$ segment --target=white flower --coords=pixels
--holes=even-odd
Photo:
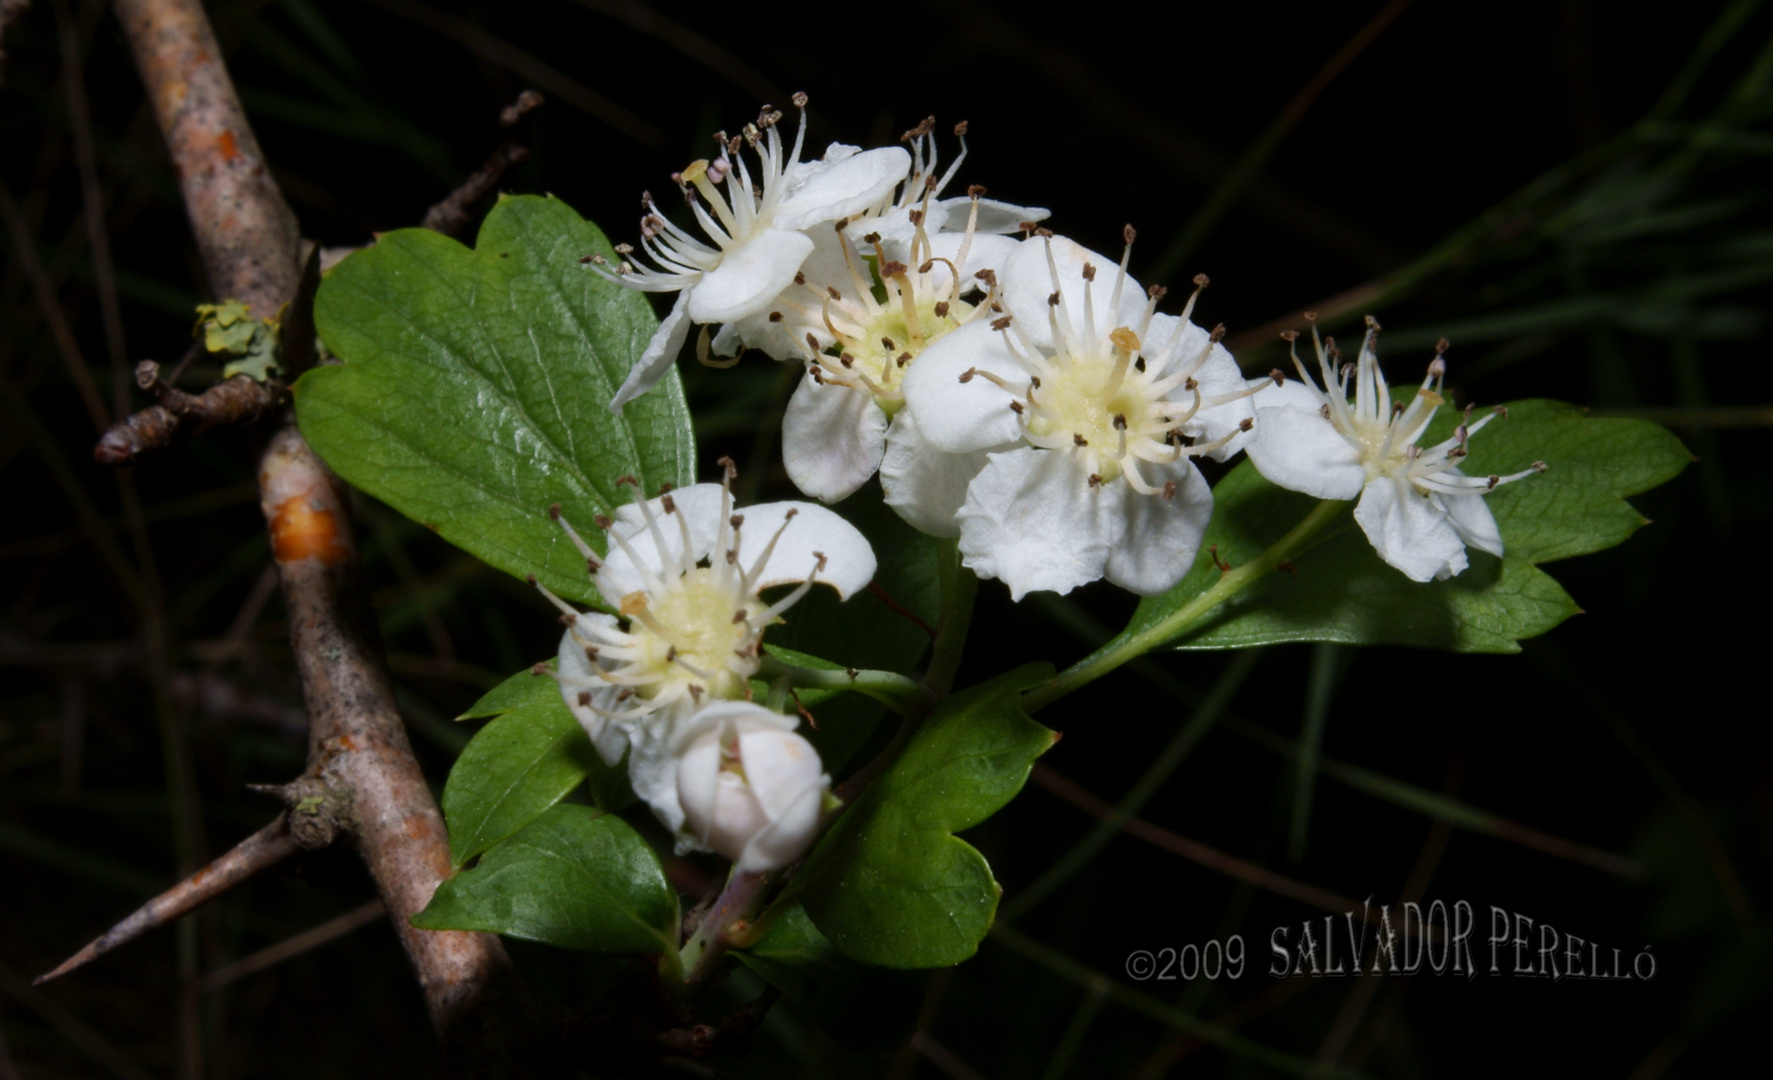
[[[689,730],[679,735],[677,789],[683,816],[682,836],[700,849],[711,850],[734,861],[736,870],[757,872],[781,869],[800,856],[815,837],[830,784],[813,745],[793,731],[795,720],[750,702],[734,701],[706,705],[696,713]]]
[[[969,188],[966,197],[936,200],[966,158],[965,123],[955,127],[963,150],[940,177],[931,117],[901,138],[912,147],[912,168],[894,202],[813,232],[815,248],[789,286],[759,314],[727,324],[713,342],[714,353],[730,357],[746,348],[758,349],[779,360],[802,362],[809,370],[788,404],[783,427],[784,463],[791,479],[804,494],[832,503],[848,497],[878,471],[903,399],[899,387],[906,370],[928,344],[984,312],[996,298],[993,293],[975,304],[962,299],[989,287],[1017,242],[1001,234],[1044,220],[1049,211],[986,200],[982,186]],[[876,280],[884,298],[875,298]]]
[[[745,697],[749,679],[759,668],[763,631],[817,582],[833,586],[844,599],[871,581],[877,562],[863,534],[832,512],[815,504],[784,502],[759,505],[734,514],[730,494],[730,463],[727,483],[699,484],[645,500],[636,489],[633,504],[597,521],[610,538],[608,557],[598,557],[554,507],[550,509],[589,564],[599,591],[621,613],[579,612],[545,589],[566,622],[555,673],[565,700],[606,762],[615,765],[630,751],[630,776],[635,790],[674,832],[683,822],[677,798],[673,738],[702,702]],[[794,582],[800,586],[771,605],[758,598],[762,589]]]
[[[814,247],[804,229],[860,213],[883,202],[907,171],[911,158],[902,148],[888,147],[862,153],[834,144],[822,162],[801,163],[806,95],[796,93],[793,104],[802,109],[802,121],[791,150],[785,153],[778,125],[782,114],[767,107],[738,137],[719,135],[720,149],[715,160],[697,160],[674,177],[709,244],[667,220],[645,194],[641,243],[654,266],[627,261],[633,249],[624,245],[617,250],[625,259],[612,273],[593,260],[594,267],[630,287],[647,292],[679,292],[678,299],[610,404],[612,413],[650,388],[668,369],[683,346],[690,324],[726,323],[759,313],[789,284]],[[747,143],[757,154],[761,167],[756,186],[740,150]]]
[[[1354,516],[1382,559],[1416,581],[1442,580],[1467,568],[1466,546],[1502,556],[1503,543],[1483,495],[1498,486],[1545,470],[1542,461],[1517,474],[1467,478],[1456,465],[1466,455],[1468,438],[1504,411],[1500,408],[1472,424],[1469,407],[1452,437],[1426,449],[1417,444],[1444,400],[1441,389],[1446,369],[1443,340],[1421,386],[1408,402],[1394,402],[1373,350],[1379,326],[1371,317],[1357,363],[1337,366],[1341,352],[1318,337],[1313,315],[1308,314],[1324,386],[1336,385],[1333,394],[1320,390],[1294,352],[1293,359],[1302,381],[1287,383],[1261,398],[1258,436],[1247,452],[1262,475],[1279,486],[1324,499],[1360,499]]]
[[[1206,278],[1201,277],[1181,317],[1155,314],[1161,287],[1144,294],[1121,262],[1111,283],[1097,284],[1097,268],[1108,261],[1063,238],[1046,237],[1020,245],[1000,274],[1007,316],[959,329],[927,350],[905,379],[904,394],[916,426],[906,432],[924,443],[895,452],[882,478],[895,501],[937,506],[954,497],[951,467],[984,458],[955,516],[965,563],[981,576],[1003,579],[1016,599],[1035,588],[1064,592],[1100,577],[1144,596],[1175,585],[1191,566],[1212,508],[1211,491],[1190,459],[1200,455],[1227,456],[1241,447],[1254,419],[1248,398],[1267,382],[1247,383],[1219,341],[1222,330],[1209,334],[1187,320]],[[919,469],[930,449],[961,457]],[[1184,446],[1183,436],[1204,440]]]

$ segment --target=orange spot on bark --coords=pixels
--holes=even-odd
[[[336,516],[327,508],[314,506],[305,496],[297,496],[285,500],[277,506],[270,525],[274,557],[281,564],[309,557],[319,558],[326,566],[343,562],[349,555],[349,549],[341,539]]]
[[[231,161],[238,156],[238,150],[234,134],[228,130],[223,130],[216,140],[216,146],[224,161]]]

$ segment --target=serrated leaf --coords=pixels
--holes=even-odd
[[[1537,564],[1602,550],[1622,542],[1646,521],[1625,499],[1674,478],[1693,457],[1673,434],[1649,421],[1621,418],[1589,418],[1576,406],[1548,400],[1528,400],[1509,405],[1507,419],[1497,418],[1474,437],[1464,471],[1469,475],[1515,472],[1538,459],[1547,462],[1547,473],[1499,488],[1486,497],[1502,533],[1507,554]],[[1429,440],[1450,436],[1455,416],[1439,417]]]
[[[1537,563],[1603,549],[1623,541],[1645,521],[1624,499],[1675,476],[1690,457],[1676,438],[1654,424],[1635,420],[1589,419],[1573,406],[1533,399],[1513,404],[1475,436],[1463,470],[1469,475],[1517,472],[1537,459],[1547,462],[1548,471],[1499,488],[1487,496],[1508,553],[1501,559],[1469,549],[1469,568],[1444,582],[1416,583],[1380,560],[1347,510],[1283,570],[1253,585],[1210,612],[1173,643],[1176,648],[1221,649],[1291,641],[1410,645],[1466,652],[1516,653],[1521,639],[1542,634],[1581,609]],[[1270,484],[1246,460],[1215,486],[1215,511],[1195,567],[1174,589],[1141,602],[1125,631],[1100,651],[1106,651],[1158,623],[1215,584],[1221,575],[1207,547],[1232,566],[1253,560],[1307,516],[1316,501]],[[1450,435],[1460,414],[1446,409],[1422,441],[1428,444]]]
[[[592,791],[602,809],[614,809],[609,791],[621,774],[604,763],[565,704],[555,679],[524,671],[499,684],[461,718],[494,717],[472,739],[453,764],[441,800],[448,827],[452,864],[458,867],[530,824],[590,776]]]
[[[616,479],[633,474],[650,494],[664,484],[694,481],[694,440],[676,372],[615,417],[606,406],[657,326],[646,298],[606,280],[580,259],[614,252],[601,231],[552,197],[503,198],[484,221],[474,250],[426,229],[391,232],[337,266],[319,288],[315,323],[328,348],[345,363],[312,369],[296,382],[295,395],[302,434],[341,476],[485,561],[518,577],[532,573],[561,595],[590,604],[598,601],[583,562],[546,511],[556,501],[595,545],[602,542],[590,520],[630,501]]]
[[[856,963],[844,955],[817,928],[800,904],[790,904],[777,917],[764,937],[750,949],[733,951],[735,957],[843,1044],[863,1051],[886,1051],[903,1045],[916,1027],[924,975]]]
[[[979,851],[952,834],[978,824],[1014,797],[1025,782],[1033,762],[1058,736],[1030,719],[1020,705],[1020,693],[1050,676],[1047,665],[1030,665],[947,699],[928,717],[900,757],[842,815],[817,846],[781,903],[800,902],[820,932],[854,961],[890,968],[918,968],[954,965],[972,955],[993,921],[1001,890]]]
[[[676,892],[668,885],[656,852],[619,817],[578,805],[556,805],[526,828],[489,849],[477,866],[441,883],[426,908],[411,918],[412,925],[425,929],[487,931],[571,949],[601,953],[654,953],[675,947],[678,908]]]

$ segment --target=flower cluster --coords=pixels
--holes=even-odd
[[[1017,600],[1033,589],[1063,592],[1102,578],[1143,596],[1166,592],[1192,568],[1213,510],[1213,497],[1195,459],[1227,460],[1242,449],[1272,482],[1329,499],[1361,499],[1355,515],[1382,558],[1419,581],[1463,570],[1467,545],[1500,554],[1501,540],[1481,493],[1525,475],[1464,477],[1457,467],[1469,437],[1489,420],[1462,423],[1451,440],[1427,449],[1417,444],[1439,404],[1444,361],[1438,357],[1416,399],[1394,406],[1368,340],[1355,364],[1333,371],[1334,345],[1318,344],[1323,390],[1294,358],[1303,382],[1244,377],[1220,339],[1190,321],[1205,275],[1177,316],[1159,311],[1166,289],[1141,287],[1128,270],[1134,230],[1120,259],[1107,258],[1038,226],[1048,211],[987,200],[981,187],[943,199],[966,155],[965,124],[955,127],[962,152],[941,171],[931,118],[902,136],[906,145],[866,151],[834,143],[819,162],[800,162],[801,138],[784,154],[777,112],[768,109],[738,138],[719,135],[719,157],[694,163],[676,177],[707,244],[648,209],[641,240],[655,268],[624,261],[608,274],[632,287],[681,295],[612,406],[618,408],[658,378],[679,351],[690,323],[723,324],[697,350],[702,361],[722,367],[750,349],[806,368],[783,418],[783,457],[789,477],[805,494],[829,503],[848,497],[878,472],[886,501],[910,524],[932,535],[956,538],[964,564],[980,576],[1003,580]],[[762,183],[754,184],[740,150],[754,149]]]
[[[1272,483],[1329,500],[1359,500],[1353,514],[1381,558],[1418,582],[1460,573],[1470,546],[1501,555],[1502,539],[1482,495],[1543,468],[1470,478],[1460,471],[1470,438],[1496,416],[1466,417],[1438,444],[1421,443],[1444,398],[1444,342],[1415,396],[1395,402],[1376,362],[1374,321],[1353,364],[1312,329],[1321,387],[1294,351],[1295,383],[1279,371],[1246,379],[1222,339],[1190,320],[1208,282],[1201,274],[1178,314],[1164,312],[1165,287],[1142,287],[1129,271],[1135,234],[1129,225],[1117,260],[1040,227],[1047,210],[988,200],[980,185],[944,198],[967,155],[965,123],[953,128],[961,152],[943,170],[931,117],[903,135],[902,146],[869,150],[833,143],[818,160],[803,160],[805,95],[794,95],[803,120],[790,148],[769,106],[737,136],[717,133],[717,153],[673,175],[699,237],[644,199],[640,246],[591,268],[632,289],[678,294],[674,305],[609,407],[616,411],[662,378],[698,323],[697,359],[724,368],[752,350],[805,370],[783,416],[783,464],[800,491],[829,504],[849,497],[878,473],[885,502],[916,529],[952,540],[966,568],[1005,583],[1015,600],[1034,590],[1065,592],[1100,578],[1147,597],[1173,588],[1195,564],[1215,503],[1197,459],[1228,460],[1242,450]],[[782,868],[806,849],[831,801],[828,775],[793,719],[750,701],[765,629],[817,583],[847,595],[871,581],[876,561],[864,537],[833,512],[812,503],[775,503],[735,513],[727,480],[644,498],[597,523],[609,537],[602,557],[560,518],[615,612],[580,613],[551,594],[567,625],[555,673],[566,701],[606,762],[626,764],[633,787],[686,849],[714,850],[747,871]],[[795,586],[772,604],[761,590]]]
[[[751,870],[775,869],[796,858],[813,836],[828,788],[817,753],[794,729],[796,722],[750,702],[750,679],[760,669],[763,632],[816,584],[830,585],[844,598],[871,581],[877,562],[864,536],[823,506],[788,502],[757,505],[735,513],[730,492],[732,467],[725,459],[722,484],[700,484],[645,499],[632,479],[633,504],[596,521],[609,540],[607,557],[598,555],[554,506],[550,511],[585,558],[599,592],[619,613],[580,612],[538,584],[560,611],[565,626],[555,674],[568,705],[607,764],[626,763],[633,789],[676,836],[681,849],[715,850]],[[760,598],[766,588],[791,584],[797,587],[772,604]]]

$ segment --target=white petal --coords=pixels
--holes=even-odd
[[[995,375],[1015,387],[1026,387],[1028,375],[1010,353],[1001,334],[980,318],[932,343],[911,365],[902,384],[907,409],[916,413],[922,434],[933,446],[951,453],[964,453],[1009,443],[1019,438],[1022,426],[1010,406],[1013,397],[988,379],[975,377],[963,384],[959,380],[971,367]]]
[[[1119,306],[1111,305],[1119,272],[1118,261],[1091,251],[1064,237],[1055,236],[1048,241],[1039,238],[1020,244],[1000,272],[1005,308],[1037,344],[1050,347],[1054,344],[1049,321],[1049,298],[1055,290],[1053,267],[1058,269],[1058,289],[1062,294],[1061,318],[1068,316],[1076,334],[1081,338],[1085,327],[1085,265],[1095,267],[1095,279],[1087,287],[1098,339],[1104,339],[1115,328],[1138,325],[1143,317],[1146,296],[1141,286],[1129,275],[1121,285]],[[1048,243],[1054,263],[1048,264]]]
[[[656,538],[638,507],[631,503],[619,508],[614,514],[607,554],[594,579],[599,591],[609,603],[616,604],[623,597],[646,588],[645,572],[657,577],[677,577],[683,566],[682,530],[672,514],[664,513],[662,498],[651,499],[648,504],[658,526]],[[691,534],[689,565],[710,554],[717,540],[721,518],[721,486],[717,484],[697,484],[672,491],[671,496]],[[632,549],[641,562],[638,568],[626,549]],[[627,548],[615,540],[616,535],[626,542]]]
[[[609,412],[619,414],[625,404],[643,394],[660,380],[670,369],[683,347],[691,324],[686,315],[695,286],[680,291],[672,309],[661,323],[637,362],[633,366],[609,405]]]
[[[1463,543],[1444,510],[1401,478],[1379,477],[1367,484],[1353,515],[1382,559],[1416,581],[1440,580],[1460,572],[1468,566]]]
[[[1474,547],[1499,557],[1504,555],[1503,541],[1493,516],[1483,495],[1474,492],[1469,494],[1454,494],[1438,493],[1437,497],[1448,512],[1449,521],[1467,547]],[[1456,468],[1447,471],[1460,475],[1464,475]]]
[[[975,276],[980,269],[1001,270],[1021,242],[1006,236],[990,235],[974,235],[971,239],[964,264],[958,261],[959,249],[967,240],[963,234],[950,232],[931,236],[931,255],[939,260],[924,278],[939,296],[952,286],[954,279],[950,263],[959,269],[962,295],[984,291],[984,283]]]
[[[679,794],[678,772],[681,760],[674,736],[679,729],[695,723],[694,707],[688,700],[681,700],[628,727],[632,745],[629,758],[629,781],[636,795],[650,806],[658,820],[676,834],[684,823],[684,811]]]
[[[981,450],[955,455],[936,448],[922,436],[912,409],[902,409],[894,416],[886,436],[886,451],[879,470],[885,500],[909,525],[931,536],[954,537],[961,535],[957,515],[966,498],[968,484],[987,464],[989,451]]]
[[[811,175],[778,206],[773,223],[778,229],[797,230],[861,213],[883,203],[910,168],[910,155],[900,147],[883,147],[850,156]]]
[[[738,733],[739,753],[746,779],[764,811],[772,819],[779,817],[809,787],[818,787],[823,773],[822,763],[816,749],[803,737],[793,732],[755,720],[746,719],[733,723]]]
[[[878,215],[871,215],[855,219],[845,228],[845,233],[858,251],[866,255],[875,255],[873,245],[863,238],[872,234],[879,234],[881,247],[889,260],[908,261],[910,248],[917,229],[910,216],[913,211],[921,209],[921,205],[894,206]],[[925,235],[934,235],[943,227],[948,213],[933,204],[924,222]]]
[[[988,464],[969,485],[967,498],[959,513],[963,562],[981,577],[996,578],[1008,584],[1015,601],[1034,589],[1063,593],[1101,577],[1119,527],[1114,518],[1123,513],[1110,484],[1091,487],[1075,454],[1023,447],[989,455]]]
[[[1203,399],[1245,390],[1248,383],[1232,356],[1222,345],[1212,344],[1208,331],[1174,316],[1154,315],[1144,350],[1144,356],[1167,355],[1173,335],[1180,331],[1181,339],[1165,371],[1185,370],[1211,345],[1207,358],[1193,373]],[[1266,395],[1277,387],[1270,385],[1252,397],[1243,397],[1212,408],[1203,408],[1182,425],[1183,433],[1199,441],[1214,441],[1236,432],[1229,443],[1208,455],[1218,461],[1227,461],[1255,438],[1255,431],[1243,432],[1238,430],[1245,418],[1254,421],[1256,404],[1271,404]],[[1193,394],[1178,387],[1169,395],[1172,400],[1191,401]]]
[[[558,651],[557,672],[567,678],[594,683],[588,688],[561,683],[561,693],[570,711],[585,731],[602,759],[610,766],[619,765],[630,744],[626,729],[578,702],[580,692],[590,692],[590,705],[607,712],[614,712],[622,706],[614,700],[621,688],[602,681],[580,643],[568,632],[563,635]],[[579,614],[579,623],[614,627],[618,623],[614,617],[597,612]]]
[[[742,243],[725,251],[718,267],[704,274],[695,289],[687,311],[695,323],[721,323],[740,319],[765,311],[778,295],[791,284],[801,265],[813,249],[813,240],[799,233],[776,228],[766,228],[758,231]]]
[[[1275,485],[1323,499],[1352,499],[1361,492],[1367,481],[1359,452],[1337,432],[1333,424],[1319,413],[1320,401],[1299,382],[1289,381],[1284,385],[1260,392],[1254,438],[1244,448],[1262,475]]]
[[[1042,221],[1050,217],[1050,211],[1044,208],[1020,206],[988,198],[981,198],[975,229],[976,234],[1007,234],[1022,231],[1022,224]],[[947,211],[949,224],[956,233],[965,229],[970,211],[971,197],[962,196],[938,201],[932,205],[932,210],[941,207]]]
[[[783,458],[789,477],[802,493],[829,503],[841,501],[861,487],[878,470],[885,448],[887,417],[866,388],[817,383],[810,374],[804,376],[788,404],[783,421]]]
[[[814,503],[785,501],[744,507],[739,511],[743,516],[738,564],[747,572],[778,531],[782,532],[768,559],[753,582],[754,590],[777,585],[802,582],[809,578],[835,588],[843,599],[872,582],[876,569],[876,559],[865,536],[833,511]],[[815,574],[816,552],[826,556],[825,570]]]
[[[683,816],[683,826],[703,844],[707,845],[709,828],[716,814],[720,769],[720,739],[718,729],[705,731],[702,736],[695,739],[678,755],[677,776],[677,795]]]
[[[827,783],[823,782],[802,789],[792,803],[784,808],[774,820],[754,834],[735,864],[736,869],[754,872],[777,870],[790,864],[802,854],[817,836],[819,819]]]
[[[1110,582],[1141,596],[1159,595],[1180,581],[1192,567],[1214,507],[1210,486],[1187,457],[1175,462],[1156,466],[1141,463],[1142,475],[1153,484],[1176,483],[1173,499],[1141,494],[1130,489],[1123,478],[1103,486],[1125,492],[1121,512],[1124,530],[1111,548],[1104,574]]]

